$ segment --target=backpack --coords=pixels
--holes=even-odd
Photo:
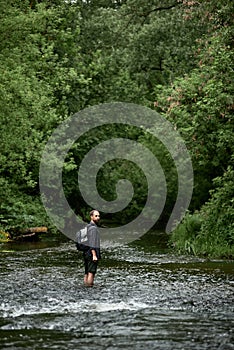
[[[86,226],[86,227],[80,230],[76,233],[76,244],[77,250],[85,252],[89,250],[88,241],[88,226]]]

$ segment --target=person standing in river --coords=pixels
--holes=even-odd
[[[87,251],[83,252],[84,265],[85,267],[84,284],[87,286],[93,286],[94,282],[95,275],[97,270],[98,262],[101,257],[100,250],[100,236],[97,224],[100,220],[100,215],[99,211],[93,209],[90,213],[90,222],[88,226],[88,247]]]

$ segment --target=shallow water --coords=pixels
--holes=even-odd
[[[2,245],[0,249],[1,258],[0,279],[1,300],[0,305],[0,349],[92,349],[166,349],[234,349],[232,331],[234,322],[233,285],[233,261],[208,261],[192,257],[176,257],[160,247],[138,243],[127,246],[103,249],[102,261],[99,266],[95,286],[91,288],[84,287],[82,282],[83,276],[82,259],[71,242],[50,245],[44,244],[24,245],[23,249],[16,245]]]

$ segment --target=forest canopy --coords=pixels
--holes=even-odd
[[[233,256],[234,216],[233,149],[234,145],[233,120],[233,2],[221,0],[198,1],[176,0],[158,1],[130,0],[48,1],[26,0],[6,1],[0,0],[0,29],[1,33],[0,52],[0,111],[1,125],[0,184],[0,230],[13,234],[22,228],[46,224],[54,233],[56,229],[50,221],[41,202],[39,186],[39,168],[43,150],[50,136],[56,127],[72,115],[88,107],[110,102],[129,102],[152,108],[173,124],[182,137],[191,156],[194,174],[194,190],[188,213],[171,237],[172,246],[181,252],[226,257]],[[64,190],[69,203],[76,214],[86,219],[89,209],[77,187],[77,173],[82,157],[99,141],[92,136],[74,145],[66,158],[63,177]],[[165,149],[159,143],[153,144],[148,134],[131,128],[127,130],[130,138],[151,148],[163,165],[168,181],[168,195],[164,210],[156,226],[164,229],[175,200],[177,179],[173,163]],[[145,200],[145,183],[134,170],[131,180],[136,183],[134,198],[126,211],[110,218],[121,225],[140,212]],[[111,162],[100,174],[98,187],[107,201],[112,199],[112,183],[117,181],[119,174],[126,174],[126,163]],[[127,131],[107,127],[98,134],[100,139],[122,135]],[[111,174],[111,182],[106,181],[106,174]]]

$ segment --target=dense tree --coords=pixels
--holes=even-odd
[[[158,1],[147,2],[139,0],[137,1],[126,1],[116,6],[115,2],[106,1],[98,2],[93,1],[87,2],[78,1],[77,3],[81,9],[81,31],[78,41],[87,64],[91,63],[96,66],[101,64],[102,67],[93,78],[89,98],[86,102],[87,105],[103,102],[116,101],[128,101],[152,106],[155,92],[155,86],[161,83],[166,85],[175,77],[190,71],[199,59],[195,54],[196,39],[202,36],[208,29],[210,23],[204,20],[200,21],[203,5],[198,6],[195,2],[172,1],[163,3]],[[176,194],[176,182],[175,169],[165,155],[164,150],[156,143],[154,148],[167,173],[170,184],[168,192],[168,204],[163,216],[163,222],[168,217],[169,211],[173,206]],[[73,206],[77,207],[76,203],[84,204],[79,196],[75,198],[73,188],[77,189],[76,181],[77,167],[69,169],[64,183],[68,197]],[[93,140],[87,141],[84,146],[73,147],[72,157],[78,165],[89,148],[93,146]],[[111,196],[113,186],[110,184],[118,180],[118,171],[114,170],[112,162],[112,168],[107,167],[106,173],[114,173],[109,185],[104,179],[99,188],[105,188],[107,193]],[[129,215],[138,210],[144,202],[144,187],[143,182],[138,185],[138,205],[131,203]],[[146,135],[139,137],[135,134],[135,140],[151,146],[152,140]],[[98,134],[100,139],[117,135],[117,131],[112,129]],[[126,219],[122,212],[116,220],[121,221]],[[161,149],[161,154],[156,150]]]
[[[87,2],[76,1],[81,10],[81,34],[79,38],[79,45],[86,56],[87,62],[100,60],[100,54],[104,70],[97,74],[93,85],[96,89],[92,95],[98,97],[99,102],[116,101],[128,101],[146,104],[152,103],[154,92],[154,86],[158,84],[166,84],[176,77],[189,71],[195,66],[196,58],[193,51],[196,44],[196,39],[200,38],[208,29],[210,23],[200,16],[204,9],[202,4],[197,5],[197,2],[190,2],[173,0],[169,1],[160,1],[156,0],[148,2],[140,0],[115,2],[115,1],[105,1],[100,2],[92,1]]]
[[[226,169],[233,153],[233,120],[232,116],[233,110],[233,72],[232,65],[233,59],[232,34],[229,26],[224,27],[220,25],[219,30],[217,28],[214,34],[208,36],[201,41],[202,48],[198,48],[198,67],[194,69],[191,73],[177,80],[170,86],[166,88],[158,86],[154,89],[157,99],[155,106],[160,106],[159,110],[167,116],[176,126],[185,140],[193,158],[194,170],[196,182],[195,185],[195,207],[199,207],[207,198],[209,189],[212,187],[212,179],[221,175]],[[215,20],[215,26],[217,26],[217,20]],[[163,92],[160,96],[161,88]]]
[[[207,254],[203,240],[209,242],[207,235],[215,221],[214,216],[220,214],[212,236],[216,242],[224,241],[230,244],[231,224],[233,214],[230,197],[233,189],[232,175],[233,135],[233,75],[232,64],[233,60],[232,21],[233,6],[231,1],[192,1],[182,0],[158,1],[128,0],[50,1],[42,0],[0,1],[0,60],[0,82],[1,92],[0,101],[1,135],[0,174],[1,226],[6,229],[16,226],[20,227],[47,222],[46,215],[40,202],[38,182],[41,153],[49,137],[58,124],[72,114],[86,107],[105,102],[129,101],[155,108],[176,126],[181,134],[192,156],[195,179],[195,185],[191,211],[202,208],[200,213],[186,217],[187,225],[194,228],[185,233],[181,244],[196,253],[199,246]],[[77,141],[68,153],[64,166],[64,189],[71,206],[78,214],[85,216],[87,208],[77,187],[77,170],[84,155],[101,140],[127,135],[130,139],[140,142],[150,148],[160,161],[166,174],[168,183],[168,196],[165,210],[161,218],[161,223],[166,222],[176,197],[177,187],[177,175],[170,155],[160,143],[155,141],[145,132],[126,127],[122,128],[107,126]],[[99,190],[105,199],[112,200],[115,195],[112,184],[117,182],[119,178],[127,176],[135,185],[135,196],[128,209],[115,217],[117,221],[125,221],[138,214],[144,204],[146,184],[139,171],[132,170],[132,165],[116,160],[105,165],[99,174]],[[179,247],[179,231],[174,233],[175,242]],[[229,233],[221,227],[225,221]],[[215,239],[222,230],[222,240]],[[224,202],[227,210],[219,210]],[[178,230],[185,230],[183,224]]]
[[[233,254],[230,247],[232,243],[229,237],[233,235],[233,220],[234,210],[231,198],[233,193],[234,183],[231,175],[233,170],[234,139],[233,104],[233,63],[234,55],[233,50],[232,25],[230,18],[232,6],[231,2],[219,3],[210,2],[208,8],[211,22],[215,30],[201,40],[201,47],[198,51],[199,64],[197,68],[184,77],[174,81],[173,85],[164,89],[159,93],[160,88],[156,87],[157,100],[155,106],[161,106],[161,110],[177,127],[187,144],[192,156],[195,179],[195,184],[193,200],[191,210],[202,208],[199,217],[200,225],[192,224],[197,221],[197,214],[193,215],[188,214],[184,222],[174,234],[172,239],[181,251],[191,251],[198,253],[229,256]]]
[[[0,102],[1,134],[1,148],[0,163],[1,191],[0,196],[4,220],[8,216],[23,216],[23,208],[27,207],[27,201],[34,202],[26,195],[36,195],[38,191],[38,176],[41,153],[44,144],[55,126],[69,114],[69,108],[68,93],[70,97],[74,80],[82,88],[87,86],[88,79],[82,74],[86,69],[80,59],[79,49],[76,44],[77,33],[79,29],[76,12],[61,1],[59,6],[47,6],[47,2],[35,3],[31,7],[28,1],[12,2],[5,4],[2,0],[0,4],[1,13],[0,24],[1,32],[0,55],[1,62],[0,73],[1,78],[0,82],[1,90]]]

